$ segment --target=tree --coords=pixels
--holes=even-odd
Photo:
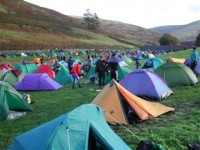
[[[83,21],[87,24],[87,28],[90,29],[94,29],[98,28],[100,23],[98,15],[96,13],[92,14],[88,8],[85,13],[83,15]]]
[[[177,45],[179,42],[177,38],[171,34],[170,33],[167,33],[163,34],[161,38],[159,40],[160,45]]]
[[[200,46],[200,33],[199,33],[196,38],[196,43],[195,41],[196,46]]]

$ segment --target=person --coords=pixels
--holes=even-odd
[[[22,62],[23,65],[26,65],[27,63],[26,59],[24,58]]]
[[[60,69],[60,64],[59,64],[57,59],[56,58],[54,65],[53,63],[52,69],[55,73],[56,75]]]
[[[114,56],[116,55],[114,52],[108,60],[108,65],[110,72],[110,76],[111,80],[114,79],[117,81],[118,81],[118,72],[117,74],[118,69],[118,65],[119,61],[121,61],[122,58],[120,59]]]
[[[44,57],[41,53],[40,58],[40,63],[43,64],[44,58]]]
[[[194,72],[199,59],[199,54],[195,46],[193,47],[193,51],[191,55],[191,70]]]
[[[135,57],[135,61],[136,69],[140,69],[139,68],[141,65],[139,61],[140,58],[141,60],[142,54],[138,49],[136,52],[136,55],[133,57]]]
[[[89,54],[87,57],[86,63],[86,67],[85,65],[86,69],[86,73],[88,73],[92,64],[93,64],[93,60],[91,56]]]
[[[99,78],[98,84],[99,82],[99,87],[100,87],[105,84],[105,78],[107,70],[107,65],[105,64],[107,64],[105,60],[104,61],[101,55],[100,58],[97,62],[95,69],[95,72],[99,73],[98,74],[98,80]]]
[[[81,67],[82,63],[80,62],[79,62],[71,69],[71,73],[73,80],[72,87],[74,90],[75,86],[75,82],[76,80],[80,89],[82,87],[80,83],[80,79],[79,76],[83,76],[83,73],[81,71]]]
[[[69,72],[71,72],[71,70],[73,67],[74,60],[73,62],[72,57],[71,55],[68,60],[67,60]]]

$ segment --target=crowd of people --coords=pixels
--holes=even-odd
[[[64,61],[67,65],[69,72],[72,76],[73,80],[72,86],[73,90],[75,87],[75,83],[77,83],[78,87],[82,87],[80,81],[80,77],[88,74],[92,66],[95,66],[95,72],[98,76],[91,75],[91,83],[95,84],[97,80],[99,87],[103,87],[106,83],[106,79],[109,78],[109,80],[116,79],[114,80],[119,81],[118,76],[118,70],[119,62],[123,60],[122,56],[126,54],[126,51],[119,52],[117,51],[110,51],[110,52],[106,54],[105,51],[101,50],[95,50],[93,54],[92,55],[89,51],[85,51],[87,55],[86,59],[81,61],[77,62],[76,63],[73,57],[77,55],[71,49],[69,52],[69,58],[66,58],[66,54],[64,50],[57,51],[59,55],[54,60],[52,67],[51,65],[52,70],[56,73],[59,71],[60,67],[59,61]],[[143,51],[137,50],[136,51],[129,53],[132,58],[135,62],[135,68],[140,70],[141,66],[140,60],[144,58],[148,53]],[[195,69],[199,60],[199,54],[196,47],[194,45],[193,50],[193,51],[190,57],[191,62],[190,67],[193,72],[195,72]],[[40,53],[39,57],[34,59],[34,63],[39,64],[43,64],[44,62],[44,56]],[[28,64],[28,63],[25,58],[22,60],[22,64]],[[150,65],[145,68],[151,67],[151,62],[144,64],[146,65]],[[49,55],[52,56],[53,52],[54,51],[49,51]],[[164,54],[164,51],[162,51],[162,54]]]

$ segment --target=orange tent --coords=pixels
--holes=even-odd
[[[34,58],[34,63],[37,64],[41,64],[41,62],[40,58]]]
[[[169,56],[169,58],[168,56],[169,62],[175,62],[182,63],[182,65],[185,61],[185,59],[181,58],[174,58]]]
[[[93,103],[99,106],[104,110],[106,119],[108,122],[125,124],[129,124],[129,122],[127,118],[127,114],[125,108],[124,103],[127,102],[141,120],[146,120],[153,117],[156,117],[167,112],[175,110],[173,109],[175,108],[168,107],[156,102],[150,102],[136,96],[131,93],[122,86],[115,81],[113,79],[113,81],[106,85],[102,91],[98,94],[92,102]]]

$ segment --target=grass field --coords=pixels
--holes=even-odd
[[[136,135],[141,139],[146,140],[153,141],[162,145],[167,149],[176,150],[187,150],[187,143],[200,143],[200,83],[195,84],[197,85],[191,86],[183,86],[171,88],[175,94],[160,102],[165,105],[170,106],[175,108],[175,111],[163,115],[149,120],[128,126],[123,127],[121,126],[110,126],[132,149],[136,149],[136,148],[140,140],[134,136]],[[72,89],[71,85],[65,85],[64,88],[60,89],[56,91],[48,91],[26,92],[31,95],[33,110],[32,112],[28,112],[26,116],[17,120],[13,121],[0,121],[0,149],[4,149],[10,145],[13,141],[15,136],[19,135],[43,123],[51,120],[57,117],[62,114],[72,110],[80,105],[90,103],[95,97],[98,93],[94,90],[98,88],[98,85],[93,85],[85,84],[83,88],[78,88]],[[180,58],[186,58],[190,56],[191,50],[184,51],[168,54],[161,57],[164,61],[170,54],[170,56]],[[22,58],[12,58],[0,60],[2,61],[0,62],[16,64],[21,62]],[[90,89],[95,89],[93,90],[96,92],[91,92]],[[129,129],[132,133],[129,132],[125,129]],[[133,63],[131,67],[134,68],[134,64]],[[82,78],[82,82],[86,81]],[[143,64],[144,60],[141,61]],[[33,58],[29,58],[30,60]]]

